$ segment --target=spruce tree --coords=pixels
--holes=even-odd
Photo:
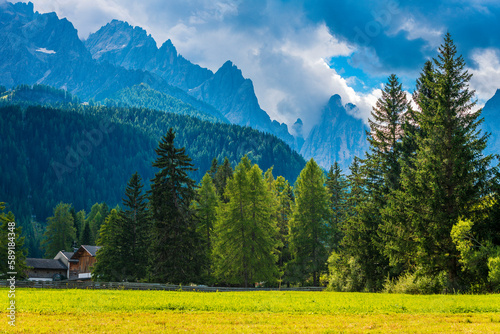
[[[335,249],[337,248],[343,236],[342,229],[345,222],[348,216],[347,207],[348,185],[347,180],[343,174],[337,162],[336,162],[331,167],[327,175],[326,186],[329,193],[332,216],[330,221],[332,233],[331,234],[330,248]]]
[[[75,235],[76,237],[74,241],[80,240],[79,239],[80,233],[80,227],[78,223],[78,218],[77,213],[74,207],[72,205],[70,211],[70,212],[73,218],[74,225],[75,229]]]
[[[0,257],[2,260],[0,264],[0,278],[4,280],[13,275],[7,275],[8,272],[16,272],[16,279],[23,278],[26,276],[26,261],[27,249],[24,244],[26,238],[21,236],[22,232],[22,228],[15,222],[15,218],[12,212],[5,213],[5,203],[0,202]],[[8,251],[13,249],[14,253]]]
[[[251,166],[250,160],[245,156],[237,166],[233,178],[228,180],[225,192],[227,203],[223,203],[218,211],[216,229],[217,238],[214,249],[216,274],[222,281],[233,284],[237,284],[247,287],[253,283],[262,281],[271,282],[276,280],[278,273],[277,264],[277,248],[280,244],[278,239],[276,223],[273,219],[273,213],[269,204],[271,196],[261,171],[257,165]]]
[[[212,161],[211,166],[208,172],[209,176],[211,177],[212,181],[215,180],[215,179],[219,166],[217,158],[214,157]]]
[[[200,277],[202,265],[205,261],[200,250],[200,239],[190,206],[196,195],[195,182],[189,177],[188,173],[195,171],[189,157],[185,152],[185,148],[176,148],[174,144],[175,134],[171,127],[168,132],[161,140],[158,147],[155,151],[158,156],[153,166],[159,169],[151,181],[150,200],[151,213],[153,221],[149,268],[149,275],[153,281],[176,283],[187,283],[197,281]]]
[[[402,85],[398,80],[397,76],[393,74],[389,77],[382,93],[382,97],[378,99],[369,119],[370,132],[367,133],[367,138],[370,145],[370,150],[365,161],[367,173],[367,179],[372,181],[368,184],[371,192],[376,192],[383,196],[389,193],[391,190],[399,188],[400,167],[399,163],[400,153],[400,143],[403,133],[404,116],[407,112],[408,106],[405,93],[402,89]]]
[[[304,284],[309,278],[314,286],[318,286],[320,275],[326,270],[326,262],[329,254],[328,243],[331,232],[329,226],[330,216],[331,216],[329,195],[325,184],[325,179],[323,171],[312,158],[304,168],[296,181],[294,189],[295,197],[295,203],[293,217],[290,223],[290,248],[292,255],[292,260],[288,272],[291,279],[294,279]]]
[[[377,183],[370,180],[366,168],[359,159],[355,158],[350,167],[351,173],[348,177],[350,192],[347,199],[349,215],[342,227],[344,235],[339,248],[339,253],[343,261],[337,261],[335,271],[339,272],[341,279],[336,284],[339,290],[352,291],[376,291],[380,289],[388,273],[387,261],[380,251],[380,241],[377,233],[380,222],[380,207],[375,199],[376,191],[374,187]]]
[[[89,223],[85,221],[84,224],[81,237],[80,238],[80,244],[83,245],[92,245],[91,234]]]
[[[457,56],[457,51],[450,34],[448,32],[439,50],[438,58],[433,60],[434,72],[424,74],[416,101],[420,110],[415,114],[419,129],[416,136],[417,151],[414,160],[410,166],[404,166],[402,174],[402,189],[394,200],[390,214],[399,219],[398,225],[410,239],[410,249],[414,250],[412,262],[424,274],[432,276],[446,272],[450,288],[461,288],[459,254],[450,235],[451,230],[460,218],[468,219],[477,212],[481,200],[488,192],[489,166],[492,156],[483,156],[482,152],[486,145],[487,137],[481,134],[478,128],[480,121],[480,111],[474,112],[474,91],[469,89],[470,75],[465,68],[465,62],[462,56]],[[397,215],[404,206],[404,215]],[[431,71],[430,65],[426,65],[425,70]]]
[[[227,203],[227,199],[224,198],[224,192],[228,181],[233,175],[233,170],[230,163],[228,158],[226,157],[225,156],[224,162],[218,167],[217,172],[215,176],[214,183],[215,185],[220,198],[224,203]]]
[[[133,174],[128,183],[123,201],[123,210],[119,210],[119,224],[122,230],[119,242],[122,252],[122,257],[128,261],[124,264],[126,279],[134,281],[146,278],[146,274],[148,261],[148,249],[150,242],[151,225],[146,194],[142,192],[143,185],[142,180],[137,172]]]

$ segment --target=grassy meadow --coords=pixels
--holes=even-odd
[[[276,291],[199,293],[191,292],[110,290],[23,289],[19,288],[16,292],[17,315],[15,328],[7,324],[7,315],[2,307],[3,319],[0,325],[0,332],[17,333],[236,333],[500,333],[500,295],[438,295],[424,296],[389,294],[315,292],[282,292]],[[4,299],[7,306],[7,289],[0,289]]]

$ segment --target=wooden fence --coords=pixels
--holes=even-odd
[[[280,288],[248,288],[226,287],[191,286],[187,286],[153,283],[142,283],[120,282],[105,282],[83,281],[16,281],[16,287],[25,288],[23,287],[34,288],[61,289],[111,289],[134,290],[155,290],[178,291],[218,292],[254,291],[322,291],[326,288],[322,287]],[[8,287],[11,282],[4,280],[0,280],[0,287]]]

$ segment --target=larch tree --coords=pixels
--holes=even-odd
[[[295,197],[295,203],[293,215],[290,224],[290,249],[292,254],[292,258],[288,271],[289,278],[294,279],[304,284],[309,279],[314,286],[318,286],[320,282],[320,276],[326,269],[326,264],[329,253],[328,245],[329,237],[331,232],[329,223],[331,214],[329,194],[325,185],[325,179],[323,171],[315,161],[309,160],[296,181],[294,189]]]
[[[291,260],[291,256],[289,242],[289,227],[293,212],[294,199],[293,190],[288,181],[282,176],[278,176],[274,184],[277,197],[277,207],[276,214],[277,226],[279,230],[279,237],[281,244],[278,250],[279,252],[279,257],[278,264],[280,272],[280,276],[284,276],[286,264]]]
[[[47,219],[48,225],[44,234],[45,240],[42,241],[42,245],[45,251],[45,256],[48,258],[53,258],[59,251],[72,249],[72,245],[76,238],[76,230],[74,226],[73,216],[71,214],[71,205],[60,202],[54,209],[53,215]]]
[[[275,282],[278,276],[277,261],[277,249],[280,245],[278,238],[278,231],[269,202],[271,201],[271,195],[262,174],[262,170],[256,165],[252,166],[250,160],[245,156],[238,165],[232,178],[228,180],[225,192],[227,203],[223,203],[218,211],[216,229],[217,238],[214,249],[215,273],[222,281],[232,284],[237,284],[247,287],[251,284],[262,281],[269,282]]]
[[[212,266],[212,253],[214,234],[214,229],[217,218],[217,210],[220,204],[219,196],[218,196],[216,188],[209,173],[207,172],[202,179],[199,187],[197,190],[197,198],[193,201],[193,205],[198,223],[198,231],[203,241],[204,252],[205,252],[207,258],[207,262],[205,266],[206,270],[206,275],[208,279],[212,276],[211,268]]]
[[[123,256],[124,247],[128,247],[128,245],[123,245],[121,242],[123,233],[125,232],[121,223],[119,214],[116,209],[113,209],[102,224],[99,233],[99,237],[95,244],[102,247],[97,251],[96,258],[96,262],[92,269],[92,279],[96,280],[112,282],[120,282],[126,280],[127,275],[126,270],[126,265],[129,260]]]

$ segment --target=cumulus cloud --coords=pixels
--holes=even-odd
[[[159,44],[170,38],[181,55],[195,63],[215,71],[227,60],[232,60],[242,71],[244,76],[252,79],[259,102],[272,118],[291,126],[299,116],[303,121],[306,132],[318,121],[321,108],[332,94],[340,94],[344,103],[351,102],[359,107],[353,111],[355,116],[366,120],[376,99],[381,95],[379,79],[395,72],[405,84],[405,89],[410,89],[425,61],[434,56],[445,32],[451,31],[460,52],[465,56],[474,75],[471,85],[477,90],[480,100],[489,98],[500,85],[498,81],[500,35],[496,33],[500,28],[500,2],[491,0],[426,0],[407,2],[395,0],[361,0],[357,1],[305,0],[201,0],[179,1],[149,0],[33,0],[36,10],[43,12],[56,11],[60,17],[67,17],[79,31],[80,37],[84,38],[114,18],[145,28]],[[331,69],[332,59],[349,59],[341,63],[356,70],[344,73],[342,69]],[[363,92],[355,91],[356,82],[362,83]]]
[[[480,103],[483,104],[494,95],[497,89],[500,88],[500,49],[489,48],[487,49],[476,49],[470,54],[473,61],[473,65],[469,68],[469,72],[473,74],[473,76],[470,82],[471,88],[475,89],[477,97]]]
[[[292,125],[298,117],[303,119],[305,133],[319,120],[319,112],[333,94],[340,94],[344,101],[359,104],[356,117],[364,117],[371,108],[366,97],[356,93],[348,84],[346,80],[326,63],[333,57],[350,56],[354,50],[352,44],[334,37],[324,22],[310,21],[303,13],[301,4],[285,3],[275,0],[264,1],[214,0],[195,0],[187,2],[166,2],[154,0],[139,2],[128,0],[118,2],[113,0],[81,0],[76,3],[71,0],[34,0],[36,9],[42,12],[56,11],[60,17],[66,17],[75,24],[81,37],[85,38],[100,27],[115,18],[143,27],[161,44],[170,38],[181,54],[193,62],[215,71],[229,58],[242,70],[244,76],[252,79],[261,107],[269,113],[272,119]]]

